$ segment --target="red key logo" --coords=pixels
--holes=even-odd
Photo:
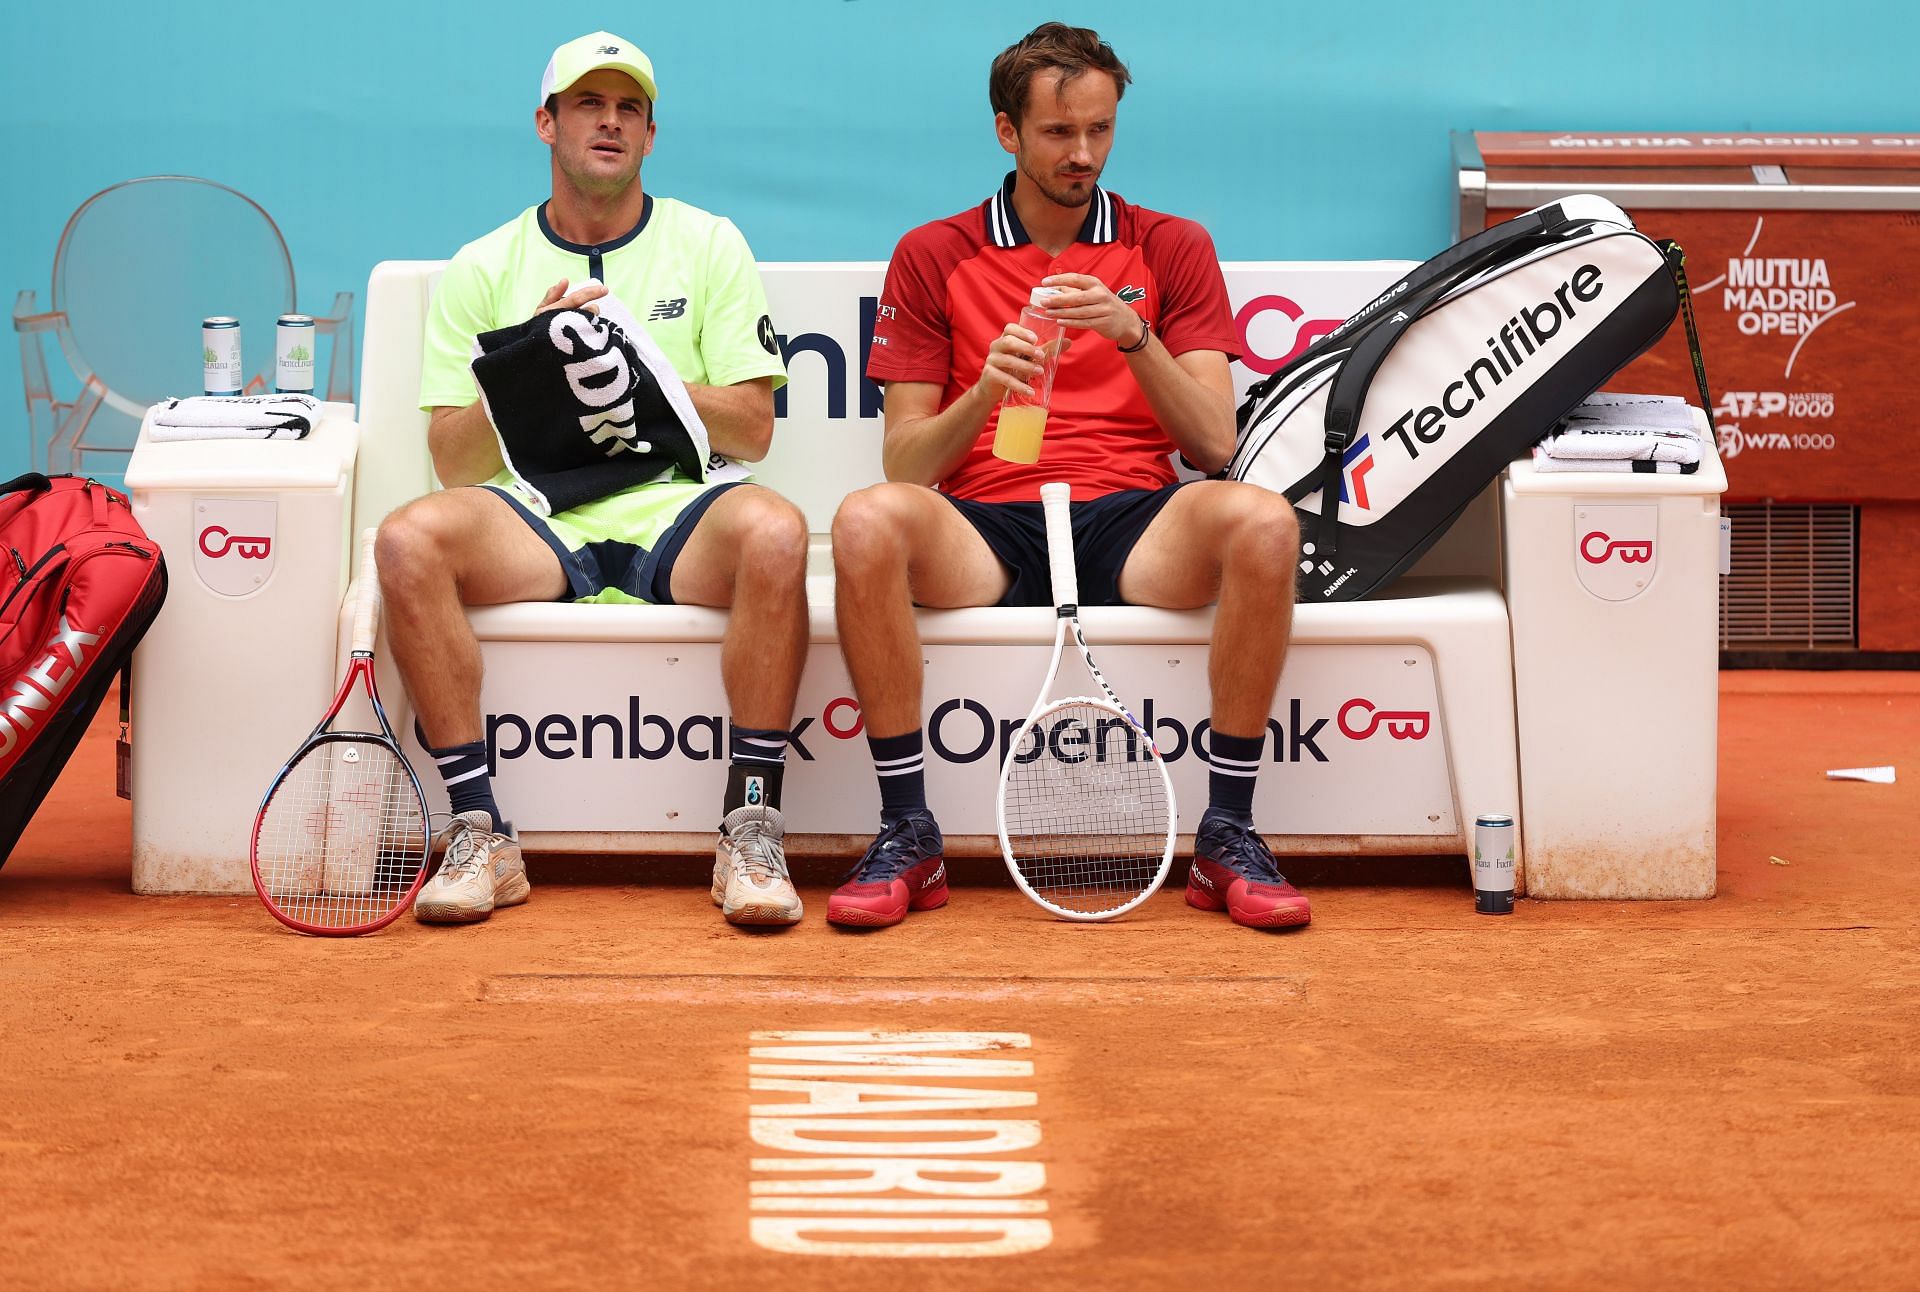
[[[1635,564],[1648,563],[1653,559],[1654,545],[1652,540],[1615,540],[1603,531],[1595,530],[1583,536],[1578,547],[1582,559],[1591,564],[1603,564],[1617,555],[1622,564]]]
[[[236,552],[242,559],[263,559],[269,556],[271,551],[271,538],[267,536],[247,536],[231,534],[224,526],[212,525],[202,530],[198,539],[199,550],[210,558],[218,559],[226,556],[229,551]]]
[[[1384,725],[1390,737],[1397,740],[1422,740],[1428,735],[1430,728],[1430,711],[1398,711],[1377,709],[1369,699],[1355,697],[1343,704],[1337,714],[1337,725],[1343,734],[1356,741],[1369,739]]]

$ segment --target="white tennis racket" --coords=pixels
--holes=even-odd
[[[1001,774],[998,807],[999,838],[1013,880],[1028,897],[1060,918],[1083,921],[1112,919],[1137,906],[1159,889],[1171,868],[1176,818],[1174,794],[1165,765],[1150,736],[1120,700],[1091,657],[1078,617],[1077,573],[1071,539],[1068,484],[1054,482],[1041,489],[1057,621],[1052,660],[1033,709],[1010,749]],[[1051,699],[1069,626],[1086,668],[1105,698],[1079,696]]]
[[[404,911],[425,878],[429,853],[428,815],[418,780],[396,743],[375,684],[373,663],[380,597],[374,554],[375,530],[363,534],[350,665],[328,711],[275,778],[259,810],[252,837],[251,868],[257,894],[277,920],[301,932],[322,935],[359,935],[380,929]],[[379,731],[333,730],[332,725],[355,690],[360,682]]]

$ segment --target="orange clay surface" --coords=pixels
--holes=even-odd
[[[933,1288],[1891,1288],[1920,1286],[1920,676],[1745,673],[1723,677],[1719,898],[1697,903],[1521,903],[1511,919],[1475,916],[1461,859],[1290,866],[1316,904],[1310,929],[1258,934],[1184,906],[1178,881],[1131,918],[1100,928],[1052,923],[981,863],[963,863],[951,906],[876,934],[841,934],[821,920],[831,873],[803,874],[808,920],[791,932],[749,935],[725,926],[708,902],[703,864],[533,858],[534,899],[477,927],[432,930],[407,921],[360,941],[291,935],[245,898],[141,898],[129,894],[129,810],[111,795],[111,704],[0,876],[0,1285],[10,1288],[552,1287]],[[1024,1255],[967,1259],[783,1254],[752,1242],[750,1104],[797,1096],[749,1092],[750,1033],[767,1030],[1020,1032],[1031,1077],[996,1081],[905,1075],[920,1084],[1025,1089],[1032,1106],[946,1116],[1037,1119],[1043,1139],[1015,1157],[1043,1163],[1048,1246]],[[1826,782],[1825,768],[1895,763],[1897,786]]]

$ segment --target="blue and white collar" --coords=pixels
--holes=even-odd
[[[985,205],[986,228],[993,245],[1002,248],[1010,248],[1031,243],[1031,239],[1019,220],[1012,201],[1016,172],[1009,172],[1002,185]],[[1076,241],[1097,244],[1111,243],[1117,238],[1112,196],[1096,184],[1086,217]]]

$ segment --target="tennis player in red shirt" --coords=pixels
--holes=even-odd
[[[882,830],[828,904],[833,924],[882,926],[948,901],[942,835],[924,800],[921,653],[911,606],[1051,605],[1039,486],[1050,479],[1069,481],[1082,603],[1194,608],[1217,601],[1211,652],[1210,792],[1186,892],[1189,903],[1259,927],[1307,924],[1310,904],[1284,879],[1251,819],[1251,801],[1270,709],[1290,634],[1299,529],[1284,497],[1242,482],[1175,482],[1173,452],[1207,474],[1222,469],[1236,444],[1230,368],[1236,344],[1228,298],[1210,237],[1197,223],[1130,204],[1100,186],[1129,72],[1094,31],[1047,22],[997,56],[989,77],[997,137],[1016,167],[985,203],[910,231],[895,248],[878,311],[868,375],[885,386],[884,483],[850,494],[832,524],[839,637],[861,707],[882,795]],[[1067,330],[1039,464],[1006,463],[991,453],[1000,401],[1008,391],[1028,392],[1040,358],[1033,333],[1015,323],[1034,286],[1062,287],[1049,309]]]

